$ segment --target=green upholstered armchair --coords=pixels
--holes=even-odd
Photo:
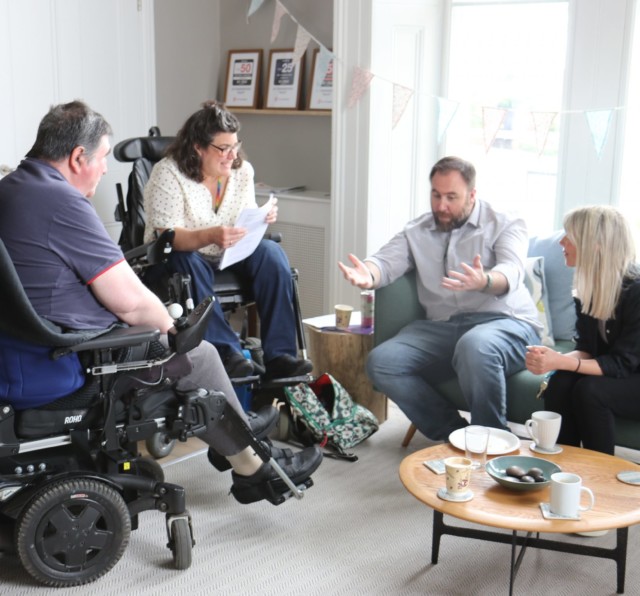
[[[550,236],[530,239],[527,269],[527,285],[531,291],[545,325],[545,335],[554,343],[553,348],[565,352],[572,350],[575,319],[575,309],[571,293],[572,287],[573,270],[566,267],[561,249],[558,243],[563,233],[557,232]],[[402,327],[412,321],[426,316],[418,300],[416,288],[415,273],[411,271],[386,287],[376,290],[374,345],[379,344],[395,335]],[[510,422],[522,424],[531,417],[531,413],[545,408],[543,401],[536,398],[539,390],[542,377],[523,370],[507,378],[507,417]],[[616,421],[616,444],[640,450],[640,422],[620,419]],[[437,386],[438,390],[455,404],[458,409],[464,411],[468,409],[457,380],[454,378]],[[416,429],[412,424],[402,445],[407,445]]]

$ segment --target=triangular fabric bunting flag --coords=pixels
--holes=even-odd
[[[483,121],[483,128],[485,149],[487,153],[494,142],[495,138],[503,123],[507,114],[507,110],[503,108],[482,107]]]
[[[356,66],[354,68],[350,93],[348,101],[348,108],[352,107],[357,103],[368,88],[374,75],[369,71]]]
[[[276,1],[274,16],[272,28],[271,39],[271,43],[273,44],[279,33],[280,28],[281,20],[284,14],[288,14],[286,10],[282,4],[277,0]]]
[[[299,25],[298,28],[294,47],[293,58],[293,65],[296,66],[304,54],[308,46],[311,39],[309,32]]]
[[[597,111],[592,111],[584,112],[589,126],[597,156],[600,158],[608,133],[613,110],[601,110]]]
[[[253,14],[261,7],[264,2],[264,0],[251,0],[251,3],[248,10],[247,15],[247,23],[249,18],[252,14]]]
[[[438,103],[438,134],[437,139],[439,145],[459,107],[459,102],[440,97],[437,97]]]
[[[414,92],[412,89],[394,83],[393,88],[393,98],[392,121],[392,129],[395,128],[402,116]]]
[[[316,70],[320,77],[324,81],[330,66],[332,66],[332,61],[334,58],[334,54],[321,44],[319,50],[316,60]],[[333,75],[331,71],[330,76],[333,79]]]
[[[538,150],[538,156],[542,155],[545,148],[549,133],[555,119],[558,113],[556,112],[531,112],[536,142],[536,146]]]

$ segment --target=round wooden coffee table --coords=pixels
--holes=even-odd
[[[616,479],[617,472],[628,470],[640,470],[639,466],[617,457],[579,448],[563,446],[563,451],[556,455],[540,455],[529,450],[529,441],[523,441],[520,450],[510,453],[538,457],[554,462],[564,471],[576,473],[582,477],[583,485],[591,489],[595,496],[595,506],[590,511],[582,512],[580,520],[547,520],[541,514],[540,503],[549,501],[549,488],[531,492],[515,492],[501,486],[483,471],[473,472],[470,487],[474,494],[474,499],[461,503],[445,501],[437,497],[437,490],[445,485],[444,474],[437,475],[423,465],[424,461],[460,455],[461,451],[448,444],[439,445],[415,452],[404,459],[400,466],[400,478],[406,489],[419,500],[434,509],[434,520],[432,550],[432,562],[437,564],[440,536],[447,534],[512,544],[510,587],[512,593],[515,576],[527,546],[613,559],[617,565],[617,591],[622,594],[624,588],[628,527],[640,522],[640,487],[623,483]],[[541,539],[538,533],[572,533],[606,529],[617,529],[617,543],[614,549]],[[511,530],[512,535],[443,524],[443,514],[482,525]],[[515,553],[518,545],[523,547],[519,554]]]

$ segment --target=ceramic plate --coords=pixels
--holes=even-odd
[[[487,461],[485,468],[486,472],[497,482],[503,486],[512,490],[524,492],[529,491],[541,490],[550,484],[550,478],[553,473],[560,472],[561,468],[555,464],[547,460],[541,458],[530,456],[509,456],[507,455]],[[534,467],[542,470],[545,480],[542,482],[526,483],[506,475],[506,470],[512,466],[517,466],[525,471],[525,472]]]
[[[520,439],[513,433],[501,429],[491,428],[487,453],[489,455],[501,455],[513,452],[520,448]],[[448,440],[453,446],[461,450],[465,451],[465,444],[464,427],[454,431],[450,434]]]

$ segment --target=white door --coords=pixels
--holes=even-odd
[[[153,26],[153,3],[149,0],[0,0],[0,56],[4,57],[0,70],[0,163],[14,168],[33,144],[39,121],[51,105],[81,99],[103,115],[110,123],[114,131],[113,143],[123,138],[145,134],[149,127],[155,123],[155,84]],[[98,213],[116,239],[120,224],[115,224],[113,215],[116,202],[115,181],[125,181],[130,167],[111,160],[108,171],[98,189],[94,200]]]

